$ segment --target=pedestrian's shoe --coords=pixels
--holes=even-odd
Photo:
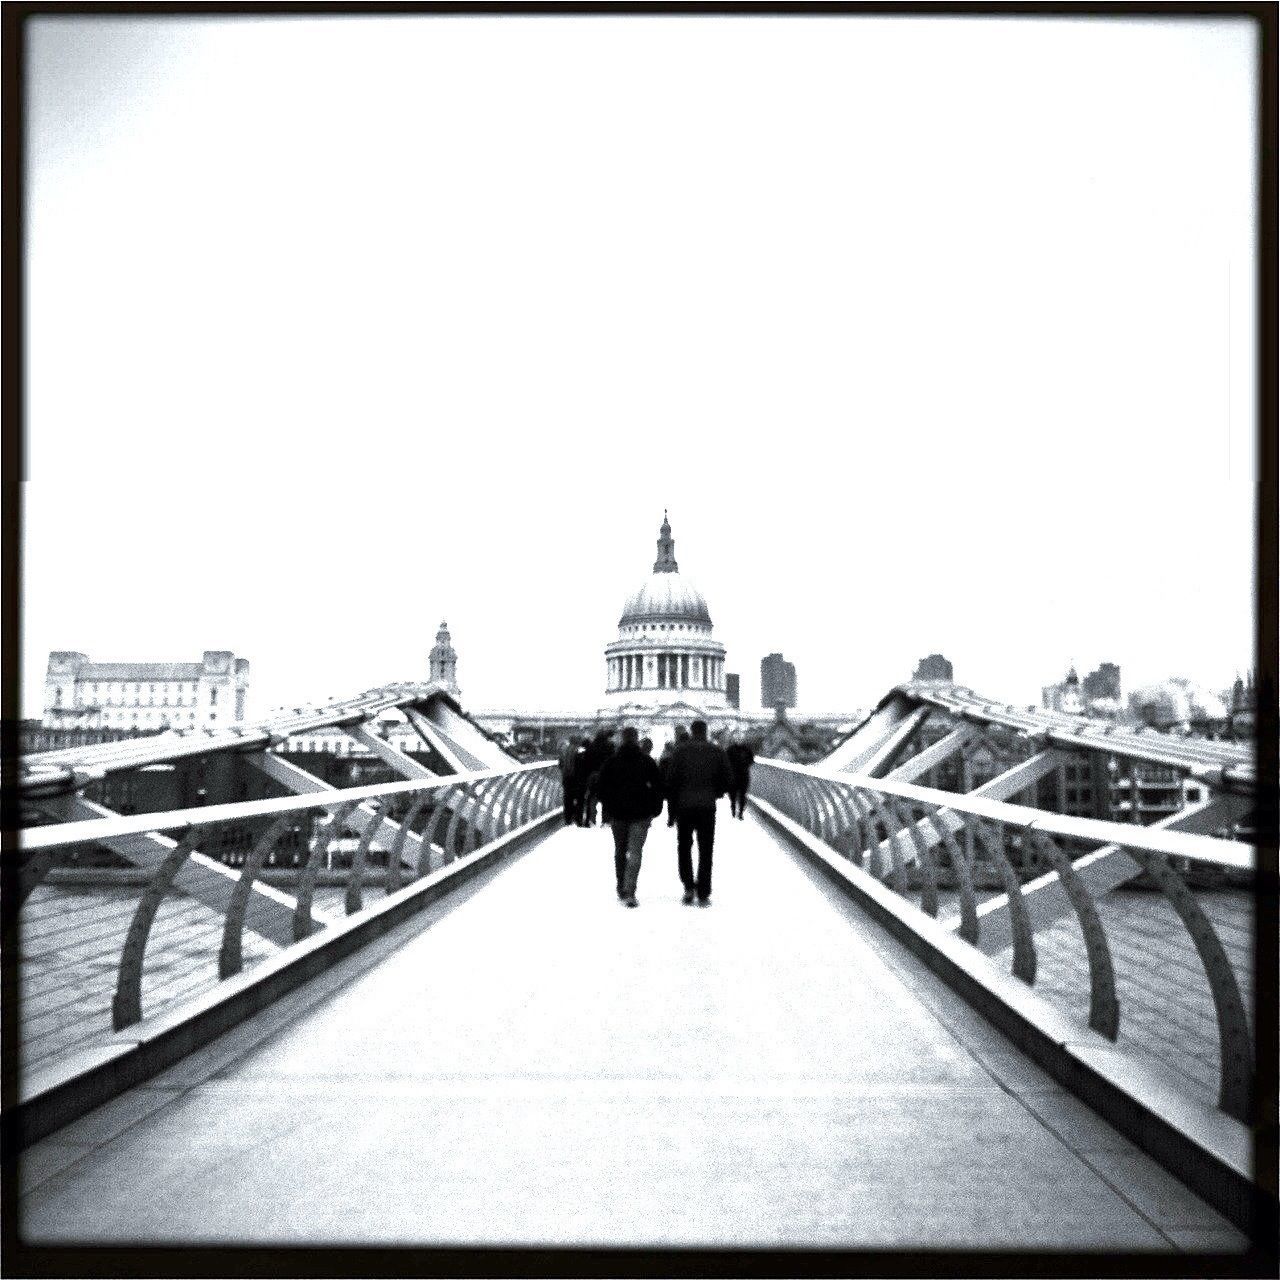
[[[690,889],[686,889],[683,895],[682,903],[686,905],[692,904],[695,900],[695,895],[694,891]]]
[[[703,908],[708,908],[712,905],[709,897],[703,897],[698,899],[697,902],[698,907]]]
[[[631,908],[638,908],[638,902],[635,896],[631,895],[624,898],[623,900],[626,907]]]

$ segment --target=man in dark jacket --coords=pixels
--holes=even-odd
[[[659,766],[662,773],[665,790],[671,760],[675,752],[681,745],[689,740],[689,732],[682,726],[676,726],[673,738],[666,743],[659,758]],[[668,802],[668,827],[675,826],[675,808],[673,803]]]
[[[739,736],[728,747],[726,753],[728,757],[733,781],[730,789],[731,815],[742,820],[744,814],[745,801],[749,785],[750,772],[754,759],[754,752],[751,746]]]
[[[611,732],[607,729],[600,729],[588,746],[589,763],[585,787],[584,805],[585,825],[590,826],[595,825],[599,800],[598,781],[599,772],[605,763],[614,753],[615,749]],[[608,807],[606,803],[603,807],[603,820],[606,824],[609,820]]]
[[[710,903],[716,801],[730,789],[732,780],[728,758],[722,748],[707,740],[707,724],[700,720],[691,724],[691,739],[674,750],[667,773],[666,789],[676,816],[678,864],[686,904],[693,903],[696,894],[698,906],[707,907]],[[692,843],[696,833],[699,857],[696,881],[693,875],[691,861]]]
[[[663,798],[661,778],[656,762],[640,749],[637,730],[629,726],[623,729],[621,746],[602,764],[596,784],[602,805],[609,814],[614,838],[617,894],[627,907],[639,906],[635,895],[643,847],[651,820],[661,811]]]

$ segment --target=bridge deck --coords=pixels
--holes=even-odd
[[[161,1077],[79,1121],[27,1153],[21,1228],[29,1242],[141,1242],[642,1245],[1046,1249],[1239,1249],[1245,1242],[1222,1218],[1052,1082],[756,824],[721,817],[713,909],[681,906],[670,831],[654,825],[640,881],[641,909],[629,912],[614,899],[609,834],[564,829],[451,908],[346,964]]]

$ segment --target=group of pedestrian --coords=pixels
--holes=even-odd
[[[638,907],[636,891],[643,849],[651,822],[668,807],[668,825],[676,828],[677,866],[685,904],[710,907],[716,803],[721,796],[730,795],[733,815],[742,818],[754,754],[746,743],[734,742],[728,751],[708,739],[706,722],[697,720],[687,732],[681,728],[656,762],[652,754],[652,742],[632,727],[623,728],[616,748],[607,729],[568,747],[561,757],[565,825],[593,826],[598,803],[601,820],[611,826],[614,840],[614,865],[617,897],[628,907]],[[699,863],[694,871],[692,853],[696,838]]]

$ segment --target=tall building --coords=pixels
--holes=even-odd
[[[243,721],[250,663],[228,651],[204,651],[200,663],[93,663],[83,654],[72,651],[52,651],[49,656],[45,686],[43,726],[51,728],[162,730],[172,728],[196,728]]]
[[[952,663],[939,653],[932,653],[918,662],[912,679],[920,681],[942,681],[951,682],[954,678]]]
[[[436,634],[436,642],[429,654],[429,681],[444,685],[454,697],[460,699],[460,692],[456,680],[457,655],[451,644],[451,637],[447,627],[447,622],[442,620],[440,627]]]
[[[627,599],[618,622],[618,636],[605,647],[606,691],[600,715],[650,727],[658,721],[687,721],[690,717],[723,715],[731,710],[726,694],[723,646],[714,638],[712,621],[705,599],[679,571],[669,522],[665,513],[657,545],[658,554],[650,576]]]
[[[796,670],[794,664],[786,661],[781,653],[771,653],[761,660],[761,705],[776,711],[795,707],[797,696]]]
[[[1121,699],[1121,687],[1120,668],[1116,663],[1103,662],[1095,670],[1088,673],[1081,683],[1082,695],[1087,703],[1098,699],[1105,698],[1114,700],[1118,703]]]

